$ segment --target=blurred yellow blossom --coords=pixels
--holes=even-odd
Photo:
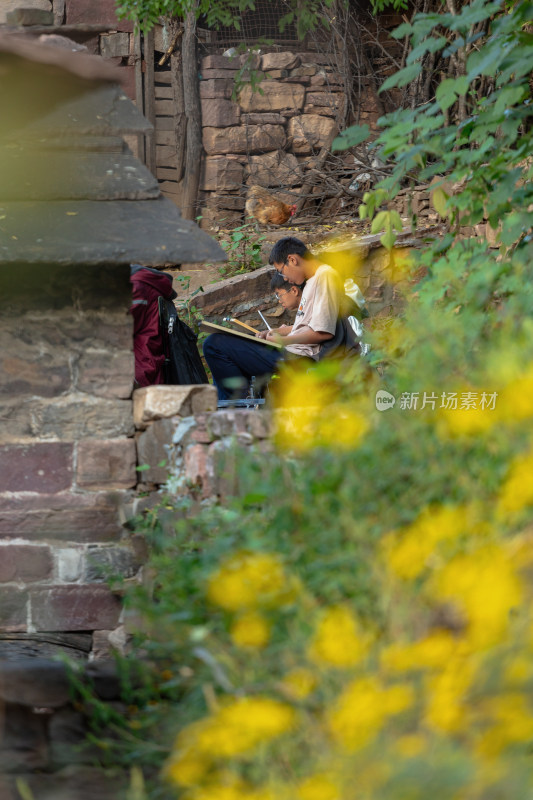
[[[497,404],[498,418],[506,422],[519,422],[533,415],[533,364],[525,368],[521,362],[519,368],[522,374],[507,383],[500,391]]]
[[[208,771],[211,765],[210,759],[198,756],[189,752],[179,756],[173,756],[167,764],[164,773],[166,778],[172,782],[185,787],[194,786],[200,783]]]
[[[319,365],[312,372],[295,371],[293,366],[286,371],[276,388],[275,400],[276,412],[274,417],[277,443],[282,448],[288,448],[303,451],[319,445],[344,448],[356,446],[369,427],[368,413],[353,402],[343,403],[337,400],[338,391],[331,365]]]
[[[443,438],[450,436],[467,436],[482,433],[488,430],[493,426],[498,423],[499,419],[497,411],[488,407],[482,408],[473,407],[469,408],[461,408],[451,409],[445,408],[439,409],[435,418],[438,434]],[[472,388],[468,389],[471,393]]]
[[[255,789],[241,781],[237,781],[230,783],[213,783],[187,793],[187,800],[277,800],[272,791],[268,789]]]
[[[382,551],[388,568],[399,577],[408,580],[416,578],[430,563],[435,557],[435,549],[440,542],[455,538],[466,530],[469,514],[466,506],[430,506],[425,508],[414,522],[400,530],[391,532],[384,537],[382,544]]]
[[[350,609],[345,606],[338,605],[326,609],[321,616],[309,648],[309,658],[316,663],[334,667],[343,668],[355,665],[367,654],[369,645],[369,636],[361,631],[358,622]]]
[[[248,752],[260,743],[268,741],[288,731],[294,726],[296,717],[295,711],[288,705],[267,697],[243,697],[235,700],[223,707],[212,715],[193,723],[182,730],[177,737],[176,744],[177,757],[186,756],[209,759],[230,758]]]
[[[352,409],[346,404],[336,404],[330,408],[328,415],[321,415],[317,420],[314,436],[317,444],[343,449],[356,447],[369,428],[368,418],[359,412]]]
[[[340,800],[341,794],[338,782],[334,775],[326,773],[318,773],[303,780],[296,788],[296,796],[297,800]]]
[[[266,619],[261,615],[254,611],[250,611],[241,615],[234,620],[230,630],[230,635],[233,641],[237,646],[245,648],[254,648],[261,649],[268,643],[270,636],[270,626]]]
[[[508,476],[501,489],[497,507],[497,512],[499,517],[504,517],[509,514],[519,511],[523,508],[533,504],[533,454],[532,452],[520,456],[513,461],[510,467]]]
[[[471,686],[477,670],[477,659],[470,657],[454,657],[443,663],[441,671],[426,678],[425,684],[426,705],[425,716],[425,722],[429,727],[445,733],[454,733],[463,729],[469,723],[466,695]]]
[[[418,669],[440,669],[457,650],[461,646],[455,638],[449,632],[443,631],[436,631],[413,643],[393,644],[383,650],[381,654],[381,662],[384,668],[392,672],[400,672]]]
[[[296,668],[285,675],[281,683],[280,687],[284,694],[293,699],[298,700],[303,700],[314,690],[317,684],[317,679],[311,670],[304,668]]]
[[[490,725],[483,733],[478,742],[478,751],[481,755],[492,757],[499,755],[501,751],[510,746],[520,744],[528,744],[533,737],[533,716],[523,693],[507,693],[484,701],[481,711],[492,721]]]
[[[356,282],[362,274],[365,268],[363,256],[365,250],[354,236],[350,232],[350,235],[342,235],[335,234],[325,239],[317,245],[317,249],[313,248],[322,263],[326,263],[333,267],[343,280],[356,277]]]
[[[533,663],[530,654],[518,654],[507,660],[504,671],[504,676],[506,684],[513,686],[522,685],[529,681],[533,676]]]
[[[406,735],[398,737],[395,744],[395,750],[400,756],[407,759],[411,758],[415,758],[423,753],[427,748],[427,741],[421,734],[407,734]]]
[[[400,713],[410,707],[414,701],[414,691],[410,685],[404,684],[388,688],[373,677],[366,677],[352,681],[339,697],[327,715],[328,726],[335,740],[349,750],[358,750],[372,742],[383,726],[388,716]]]
[[[219,569],[210,576],[207,586],[207,596],[210,602],[229,611],[236,611],[260,607],[276,607],[293,599],[297,583],[285,573],[281,559],[275,554],[240,551],[223,561]]]
[[[521,581],[512,565],[507,549],[500,545],[483,545],[466,554],[458,555],[435,575],[432,587],[435,596],[456,606],[467,617],[469,641],[475,646],[482,647],[490,645],[498,641],[507,633],[511,611],[520,605],[523,594]]]

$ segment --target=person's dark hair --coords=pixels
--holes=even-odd
[[[277,242],[272,249],[269,258],[269,264],[272,265],[276,263],[281,264],[285,263],[289,255],[298,255],[305,259],[312,259],[312,256],[303,242],[295,237],[284,237]]]
[[[275,292],[280,289],[284,289],[288,291],[293,286],[297,286],[298,289],[302,290],[305,284],[305,280],[302,284],[296,284],[291,282],[287,280],[279,273],[275,272],[271,279],[270,286],[271,290]]]

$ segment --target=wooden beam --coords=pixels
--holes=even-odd
[[[141,47],[141,36],[139,31],[134,35],[134,64],[135,86],[135,99],[136,105],[140,113],[144,114],[143,85],[142,60]],[[141,161],[146,164],[145,151],[145,139],[144,135],[138,135],[137,140],[138,156]]]
[[[184,218],[192,220],[196,218],[202,156],[203,152],[202,137],[201,108],[199,88],[196,42],[196,9],[198,0],[194,0],[193,7],[185,16],[182,52],[184,99],[185,114],[187,119],[187,135],[185,165],[182,213]]]
[[[144,82],[144,115],[155,128],[156,119],[155,108],[154,56],[154,35],[153,30],[144,35],[144,57],[145,61]],[[155,131],[146,134],[146,165],[155,176],[156,169],[156,146]]]
[[[182,60],[181,51],[171,56],[171,65],[172,87],[174,95],[175,115],[175,141],[176,153],[175,164],[178,175],[178,181],[182,178],[184,169],[186,145],[187,119],[185,114]]]

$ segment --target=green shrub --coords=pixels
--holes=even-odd
[[[278,413],[277,453],[251,456],[241,467],[239,497],[189,518],[178,505],[153,511],[144,524],[154,547],[149,569],[154,582],[129,594],[128,603],[138,616],[140,633],[129,663],[141,658],[151,674],[121,743],[122,757],[163,775],[149,790],[151,797],[181,797],[191,800],[416,800],[522,800],[533,792],[531,749],[533,742],[532,514],[533,510],[533,342],[531,317],[533,191],[531,187],[531,92],[528,81],[532,61],[531,4],[502,5],[475,0],[457,13],[420,14],[398,34],[411,36],[413,47],[408,65],[389,85],[414,79],[423,49],[436,48],[444,60],[469,47],[462,74],[439,90],[435,101],[422,109],[400,111],[383,120],[377,148],[394,162],[394,172],[365,203],[365,215],[388,212],[382,202],[405,181],[441,175],[460,185],[454,194],[436,196],[435,205],[449,217],[451,227],[476,224],[486,212],[492,227],[500,230],[500,249],[490,249],[485,241],[450,234],[426,247],[412,266],[428,268],[402,318],[373,335],[372,361],[381,368],[369,375],[360,363],[338,375],[320,371],[279,380],[278,405],[294,406]],[[397,220],[389,214],[378,219],[391,249]],[[455,103],[470,114],[457,125],[448,123]],[[376,407],[377,392],[387,392],[396,400],[381,411]],[[398,272],[399,262],[393,249],[389,278]],[[491,90],[483,97],[478,90],[484,77]],[[349,147],[360,134],[352,131],[343,138]]]

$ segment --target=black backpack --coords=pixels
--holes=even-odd
[[[180,320],[173,302],[159,295],[158,299],[159,321],[165,355],[164,372],[165,384],[182,385],[200,384],[209,382],[207,375],[198,350],[197,341],[198,337],[189,326]]]
[[[322,345],[316,358],[319,361],[328,358],[344,359],[366,354],[368,347],[361,342],[362,327],[360,323],[362,318],[368,316],[368,312],[362,312],[354,301],[347,296],[342,295],[338,319],[333,337]]]

